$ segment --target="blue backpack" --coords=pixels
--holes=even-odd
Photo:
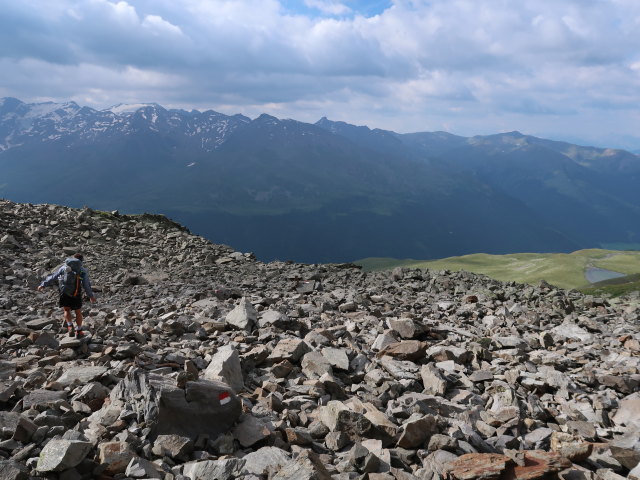
[[[59,277],[59,285],[60,293],[63,293],[71,297],[80,297],[82,290],[82,280],[84,272],[83,272],[81,260],[74,257],[71,257],[66,259],[64,264],[65,270],[63,274]]]

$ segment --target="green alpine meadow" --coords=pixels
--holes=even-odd
[[[366,271],[375,271],[402,267],[435,270],[466,271],[486,275],[497,280],[530,284],[537,284],[544,281],[561,288],[582,290],[593,293],[611,293],[618,294],[637,289],[640,270],[640,251],[626,251],[595,249],[585,249],[569,253],[526,253],[495,255],[481,253],[433,260],[416,260],[410,259],[400,260],[388,258],[367,258],[354,262]]]

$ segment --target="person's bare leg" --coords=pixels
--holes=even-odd
[[[76,325],[77,323],[76,330],[78,332],[82,331],[83,319],[82,309],[77,309],[76,311],[75,309]]]
[[[71,308],[67,307],[63,307],[64,312],[63,315],[66,325],[67,329],[70,333],[74,331],[73,320],[72,314],[71,312]]]

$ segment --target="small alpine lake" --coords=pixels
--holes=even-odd
[[[606,269],[594,267],[587,267],[585,270],[585,276],[586,280],[590,283],[596,283],[602,281],[626,276],[626,274]]]

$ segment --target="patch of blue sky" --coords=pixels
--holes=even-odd
[[[295,15],[301,15],[313,18],[324,17],[352,17],[356,15],[360,15],[366,17],[372,17],[382,13],[392,6],[392,0],[279,0],[285,12]]]

